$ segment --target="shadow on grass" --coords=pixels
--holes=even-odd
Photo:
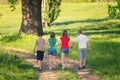
[[[3,35],[2,39],[0,39],[0,41],[6,42],[10,42],[15,41],[22,38],[19,34],[12,34],[14,35],[4,36]]]
[[[119,67],[120,57],[119,59],[120,54],[119,53],[119,49],[120,45],[119,42],[107,42],[103,41],[105,42],[95,42],[91,45],[93,45],[92,48],[95,49],[91,51],[89,56],[88,57],[88,62],[91,67],[91,69],[94,69],[92,70],[99,72],[97,73],[103,75],[101,76],[106,76],[110,78],[114,78],[114,79],[110,79],[113,80],[117,80],[119,79],[115,79],[115,78],[119,77],[120,72],[120,68],[117,67]]]
[[[85,32],[86,35],[90,35],[97,34],[104,34],[102,35],[107,34],[120,34],[120,30],[115,30],[109,31],[111,30],[104,30],[106,31],[101,31],[89,32]]]
[[[88,22],[86,23],[90,22],[88,23],[99,22],[100,22],[108,20],[107,18],[102,18],[104,19],[92,19],[80,20],[71,21],[59,22],[58,22],[51,24],[57,26],[64,25],[68,25],[76,23]]]
[[[3,14],[0,14],[0,18],[2,15]]]
[[[95,35],[99,34],[103,34],[101,35],[107,34],[105,35],[110,34],[120,34],[120,30],[93,30],[95,31],[84,32],[84,34],[88,35],[92,35],[97,34]],[[67,29],[69,33],[68,32],[69,36],[73,36],[77,35],[77,30],[75,29],[70,29],[72,30]],[[57,31],[53,31],[57,34],[55,35],[62,36],[62,34],[63,30],[59,30]],[[44,32],[44,35],[49,35],[50,32]]]
[[[84,22],[89,23],[89,22],[94,24],[83,25],[85,26],[79,25],[77,25],[79,26],[74,28],[70,29],[72,28],[67,28],[69,36],[70,35],[76,35],[78,30],[80,29],[81,30],[87,34],[87,35],[98,34],[120,34],[120,23],[118,22],[110,21],[106,21],[111,19],[108,18],[105,18],[101,19],[90,19],[82,20],[70,21],[62,22],[54,23],[52,24],[57,26],[64,25],[68,25],[76,23],[80,23]],[[58,35],[62,35],[62,33],[64,29],[65,28],[58,28],[55,30],[53,31]],[[45,34],[45,35],[49,35],[50,31],[46,31]],[[86,31],[90,31],[89,32],[85,32]],[[99,23],[96,23],[97,22]]]

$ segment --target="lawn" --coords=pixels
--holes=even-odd
[[[120,57],[119,51],[120,43],[120,20],[118,19],[110,19],[108,18],[107,9],[107,3],[72,3],[74,4],[68,3],[63,3],[61,6],[61,11],[60,15],[57,20],[53,23],[51,27],[44,28],[44,33],[46,34],[42,37],[47,41],[47,40],[49,37],[49,33],[52,31],[54,31],[59,43],[59,38],[62,34],[62,32],[64,29],[68,30],[68,32],[72,43],[73,39],[77,36],[77,30],[81,29],[82,30],[84,31],[84,35],[85,34],[90,38],[91,46],[91,51],[89,51],[88,55],[88,59],[87,61],[89,66],[93,72],[101,76],[103,80],[119,80],[120,78],[120,61],[119,57]],[[26,49],[31,51],[32,52],[35,41],[37,38],[37,36],[33,35],[24,35],[26,34],[19,35],[17,34],[19,30],[21,22],[21,6],[19,5],[16,6],[16,11],[11,12],[10,10],[9,12],[9,6],[7,5],[0,5],[0,46],[6,46],[18,48]],[[77,44],[75,44],[73,49],[71,50],[70,51],[69,58],[72,59],[77,60]],[[57,46],[58,50],[58,56],[60,56],[59,49],[59,45]]]
[[[18,57],[10,55],[11,52],[5,52],[1,50],[0,51],[0,80],[35,80],[37,78],[37,74],[35,70],[32,65],[23,60],[18,58]]]

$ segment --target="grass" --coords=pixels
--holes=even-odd
[[[89,67],[90,67],[93,72],[101,76],[102,78],[102,80],[119,80],[120,78],[120,71],[119,67],[120,65],[120,61],[119,56],[120,58],[119,50],[120,44],[120,20],[118,19],[110,19],[108,18],[107,9],[107,3],[78,3],[80,4],[74,3],[73,4],[67,3],[63,3],[61,7],[61,11],[60,15],[56,21],[52,24],[52,27],[44,28],[44,33],[46,34],[42,37],[47,41],[47,40],[49,37],[49,33],[52,31],[54,31],[59,42],[59,38],[62,34],[63,29],[67,29],[72,43],[73,39],[77,36],[77,31],[78,29],[82,29],[86,35],[90,38],[91,46],[92,50],[88,52],[88,58],[87,62]],[[35,41],[38,38],[34,35],[23,35],[25,34],[19,35],[17,34],[19,30],[21,22],[21,9],[20,5],[18,5],[16,11],[12,12],[9,11],[9,6],[7,5],[0,5],[0,46],[6,46],[18,48],[26,49],[31,51],[32,52]],[[77,60],[77,44],[75,44],[73,49],[69,51],[71,52],[70,53],[68,57],[71,59]],[[58,45],[57,48],[58,56],[60,56],[59,47]],[[72,75],[70,71],[69,70],[70,75]],[[63,71],[66,72],[67,75],[67,71]],[[64,74],[63,77],[65,77]],[[63,73],[61,70],[60,71]]]
[[[1,50],[0,51],[0,62],[1,60],[0,65],[0,79],[3,80],[35,80],[37,78],[37,74],[36,74],[35,70],[32,65],[28,63],[23,60],[18,58],[19,57],[13,56],[7,53],[12,53],[10,52],[5,52]]]
[[[71,69],[67,69],[63,70],[62,69],[58,69],[57,72],[59,75],[58,76],[58,80],[79,80],[79,79],[75,73],[74,75],[74,73]]]
[[[106,40],[108,39],[106,36],[105,40],[102,36],[102,39],[98,38],[96,39],[98,40],[94,40],[90,43],[92,43],[92,48],[94,49],[90,52],[89,53],[88,58],[88,62],[91,69],[95,70],[95,73],[100,74],[103,78],[103,80],[119,80],[120,78],[120,69],[118,68],[120,65],[120,60],[119,55],[120,57],[119,51],[119,47],[120,45],[117,39],[114,38],[113,40]]]

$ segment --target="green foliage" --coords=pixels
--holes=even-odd
[[[49,22],[51,23],[55,20],[56,20],[60,12],[60,8],[59,8],[61,4],[61,2],[62,0],[57,1],[59,0],[52,0],[54,1],[50,0],[52,1],[49,0],[48,5],[49,3],[49,12],[51,13],[48,13],[50,19]]]
[[[61,10],[60,9],[61,1],[63,0],[46,0],[47,5],[46,3],[47,8],[45,9],[46,19],[47,17],[47,22],[50,24],[58,18],[56,17],[58,17]]]
[[[109,4],[108,7],[108,13],[111,18],[119,18],[120,20],[120,0],[116,0],[117,4],[118,5],[113,5]]]
[[[33,67],[33,66],[23,60],[18,58],[18,57],[8,54],[8,53],[12,53],[10,52],[5,52],[1,50],[0,51],[0,62],[1,60],[0,65],[0,79],[3,80],[35,80],[37,77],[37,75],[34,68]]]
[[[11,11],[14,11],[15,9],[15,5],[18,0],[8,0],[10,4]]]
[[[14,34],[16,35],[13,35],[9,36],[11,35],[7,36],[3,36],[1,40],[0,38],[0,41],[7,42],[9,42],[16,41],[16,40],[21,38],[22,37],[18,34]]]

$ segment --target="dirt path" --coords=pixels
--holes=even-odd
[[[37,66],[38,68],[37,62],[34,56],[25,54],[23,53],[28,53],[30,52],[26,50],[16,49],[18,48],[3,47],[0,46],[0,48],[5,50],[8,51],[13,50],[12,55],[15,55],[26,60],[28,62],[32,64],[36,69],[36,71],[39,75],[38,80],[57,80],[58,78],[56,72],[53,70],[48,70],[48,57],[46,54],[43,62],[43,67],[42,71],[38,71]],[[68,67],[70,68],[76,73],[80,80],[100,80],[100,78],[96,75],[90,73],[89,69],[82,70],[78,70],[78,62],[77,61],[69,60],[68,63]],[[57,59],[57,62],[60,63],[60,59]]]
[[[100,80],[100,77],[94,74],[90,73],[90,69],[89,68],[82,70],[78,70],[78,65],[79,67],[78,62],[78,61],[71,60],[70,59],[68,63],[70,64],[68,64],[71,69],[74,69],[72,70],[76,73],[80,80]]]

